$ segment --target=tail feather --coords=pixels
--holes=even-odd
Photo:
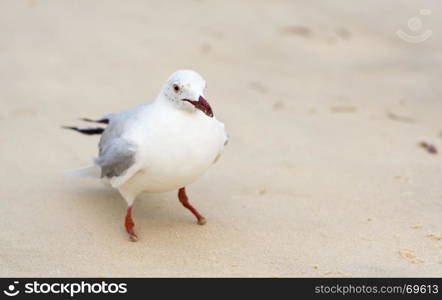
[[[82,168],[65,170],[63,175],[75,177],[92,178],[96,179],[100,178],[100,168],[94,165],[93,165]]]

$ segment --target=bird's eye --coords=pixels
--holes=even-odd
[[[179,92],[180,91],[180,87],[176,84],[173,84],[173,88],[175,92]]]

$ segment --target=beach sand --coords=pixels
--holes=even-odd
[[[154,1],[30,1],[0,1],[0,213],[0,276],[248,276],[284,277],[289,276],[335,277],[350,276],[442,276],[442,153],[432,154],[418,145],[422,140],[442,151],[442,53],[440,1],[380,1],[341,3],[334,1]],[[134,217],[140,241],[130,243],[123,226],[126,204],[116,191],[109,190],[98,181],[64,177],[62,170],[89,165],[96,154],[98,139],[60,129],[60,125],[82,125],[79,117],[94,118],[154,99],[168,76],[179,68],[191,68],[202,74],[208,81],[207,97],[218,119],[224,122],[230,135],[230,142],[221,160],[187,190],[191,201],[208,219],[207,226],[198,226],[190,213],[180,205],[175,192],[140,196],[134,207]],[[400,29],[414,36],[431,29],[433,35],[420,43],[407,43],[395,34]],[[422,20],[423,30],[414,32],[407,28],[407,20],[415,15]],[[419,15],[422,8],[431,9],[431,15]]]

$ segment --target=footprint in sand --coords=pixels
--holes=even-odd
[[[407,259],[410,263],[415,264],[420,264],[425,262],[421,259],[416,257],[412,250],[405,249],[401,249],[400,251],[399,249],[399,254],[400,254],[402,258]]]

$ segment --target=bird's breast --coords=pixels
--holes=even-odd
[[[156,122],[154,127],[146,128],[145,137],[139,147],[137,160],[139,160],[142,166],[137,178],[133,178],[140,185],[145,185],[145,191],[152,192],[161,192],[176,189],[184,186],[194,181],[206,171],[213,163],[215,159],[223,149],[225,138],[224,125],[215,119],[204,116],[199,116],[199,118],[188,118],[185,116],[181,118],[162,119]]]

